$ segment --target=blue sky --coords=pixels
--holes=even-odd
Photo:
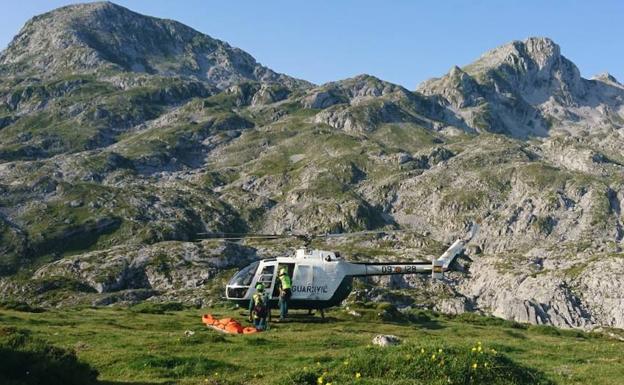
[[[412,89],[423,80],[444,74],[454,65],[468,64],[486,51],[507,42],[533,36],[548,36],[561,45],[562,53],[577,64],[584,77],[607,71],[624,81],[624,52],[622,41],[624,34],[624,1],[524,0],[495,0],[403,1],[331,0],[219,1],[120,0],[116,3],[138,12],[153,16],[178,20],[200,31],[245,50],[263,64],[277,71],[318,83],[342,79],[363,73],[367,73]],[[4,48],[25,22],[32,16],[75,1],[53,0],[22,0],[3,3],[0,18],[0,47]]]

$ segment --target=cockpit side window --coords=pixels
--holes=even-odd
[[[255,262],[239,271],[231,280],[229,284],[235,286],[250,286],[252,281],[260,262]]]

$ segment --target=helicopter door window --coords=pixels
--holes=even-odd
[[[262,270],[259,280],[259,282],[262,282],[266,289],[270,289],[272,285],[273,278],[275,267],[276,266],[265,266]]]
[[[295,274],[293,278],[293,282],[301,286],[312,284],[313,279],[312,278],[312,266],[308,265],[298,264]]]

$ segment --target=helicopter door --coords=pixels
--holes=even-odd
[[[293,296],[297,296],[299,298],[303,298],[308,296],[306,289],[307,288],[312,286],[314,282],[313,270],[313,266],[303,263],[297,263],[296,268],[292,277],[293,291]]]
[[[291,279],[294,286],[295,283],[293,274],[295,269],[295,264],[293,263],[280,263],[278,266],[277,273],[282,268],[286,268]],[[279,285],[277,282],[278,279],[279,281],[279,277],[276,277],[276,284],[273,290],[272,295],[273,298],[278,298],[279,296]]]
[[[264,285],[266,292],[270,291],[273,287],[274,278],[276,265],[275,262],[265,263],[259,276],[257,283],[261,283]]]

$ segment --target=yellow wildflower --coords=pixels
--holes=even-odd
[[[474,352],[478,349],[475,347],[474,346],[471,350],[473,351],[471,352]]]
[[[432,354],[431,359],[431,360],[435,360],[436,359],[436,355],[434,354]]]
[[[476,370],[477,369],[478,365],[477,363],[473,363],[472,368]]]
[[[438,349],[438,353],[442,353],[444,351],[441,349],[442,348]]]
[[[342,363],[346,366],[348,366],[349,362],[349,361],[346,360]]]
[[[422,353],[420,354],[424,354],[425,352],[424,348],[421,348],[420,352]]]
[[[360,372],[356,372],[355,374],[355,378],[358,379],[362,378],[361,377],[361,373]]]
[[[481,352],[482,350],[482,348],[480,344],[477,348],[477,351]]]
[[[317,382],[317,384],[322,385],[324,382],[324,380],[322,376],[320,377],[318,377]]]

